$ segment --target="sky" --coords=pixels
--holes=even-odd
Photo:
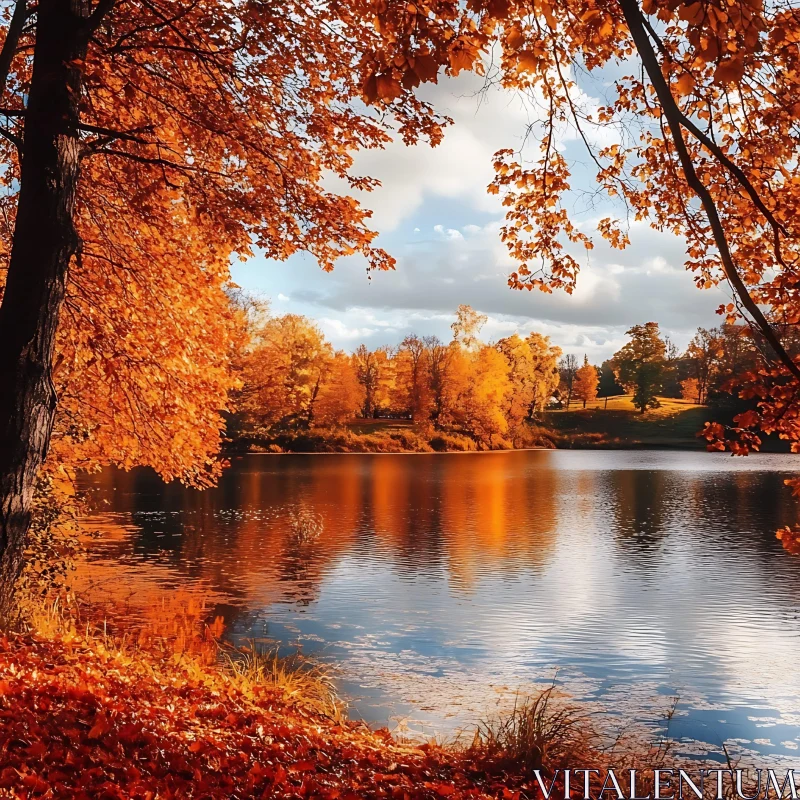
[[[503,147],[520,148],[528,125],[535,120],[537,111],[515,94],[497,87],[481,94],[482,78],[464,73],[424,88],[437,109],[455,120],[440,146],[391,144],[385,150],[357,153],[353,173],[379,178],[382,187],[358,198],[373,211],[372,225],[380,234],[376,242],[397,259],[395,271],[368,274],[361,256],[339,260],[333,273],[324,273],[312,258],[303,254],[278,263],[259,255],[233,266],[233,278],[242,288],[270,301],[273,314],[298,313],[314,318],[335,347],[351,351],[363,342],[371,348],[399,343],[407,333],[435,334],[448,341],[456,307],[465,302],[489,317],[480,337],[489,342],[516,332],[539,331],[567,352],[599,364],[625,343],[625,332],[631,325],[653,321],[683,350],[698,327],[719,324],[714,310],[729,299],[725,287],[699,291],[683,266],[685,246],[676,236],[651,230],[645,223],[631,223],[629,248],[615,251],[595,234],[593,251],[574,250],[582,267],[575,292],[570,296],[562,292],[514,291],[505,282],[514,265],[498,235],[504,217],[500,199],[485,192],[493,176],[492,155]],[[575,194],[573,216],[589,234],[599,218],[619,213],[607,200],[589,205],[584,199],[595,187],[583,144],[566,128],[558,141],[573,169]],[[596,103],[603,90],[599,83],[595,91],[584,89],[586,103]]]

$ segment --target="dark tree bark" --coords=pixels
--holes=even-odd
[[[19,202],[5,290],[0,307],[0,615],[8,616],[12,603],[14,587],[22,567],[36,475],[48,451],[57,402],[52,376],[54,342],[70,263],[79,246],[73,220],[80,170],[80,146],[78,128],[81,87],[80,61],[84,57],[90,30],[90,0],[38,0],[33,69],[22,140]]]

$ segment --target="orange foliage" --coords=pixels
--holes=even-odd
[[[585,408],[587,401],[594,400],[597,396],[599,380],[597,369],[588,362],[588,358],[585,356],[583,365],[577,370],[572,392],[573,397],[583,402]]]
[[[373,11],[359,4],[328,7],[321,14],[293,1],[276,7],[202,2],[182,5],[156,0],[143,4],[99,2],[85,59],[79,63],[81,86],[79,129],[73,132],[82,157],[76,217],[80,248],[69,272],[55,359],[55,382],[60,401],[54,456],[75,466],[151,464],[163,475],[203,486],[213,480],[228,392],[236,385],[228,364],[242,327],[228,298],[230,258],[250,256],[255,246],[268,258],[282,260],[299,251],[310,252],[327,271],[340,256],[361,254],[371,268],[392,268],[392,257],[374,246],[368,211],[346,194],[349,189],[370,190],[373,180],[351,174],[353,150],[384,146],[395,134],[410,144],[422,138],[438,143],[443,122],[405,86],[389,86],[382,77],[377,108],[365,108],[360,99],[371,72],[368,54],[381,47],[382,34],[371,25]],[[6,191],[0,200],[0,251],[7,260],[12,246],[20,171],[16,145],[22,137],[37,25],[28,21],[3,81],[6,134],[0,141]],[[325,175],[337,178],[345,191],[335,192],[323,185]],[[348,30],[348,35],[330,35],[333,29]]]
[[[560,350],[541,334],[531,333],[523,340],[518,334],[489,345],[478,342],[477,333],[485,317],[464,304],[457,310],[453,341],[446,345],[434,337],[407,336],[399,348],[382,347],[372,350],[362,343],[352,356],[334,352],[312,320],[295,315],[263,319],[258,313],[251,320],[252,336],[237,359],[242,386],[236,403],[244,435],[264,440],[292,430],[310,432],[315,438],[302,440],[314,450],[338,443],[347,448],[359,444],[348,440],[345,432],[331,430],[355,417],[409,419],[418,425],[408,432],[407,445],[412,449],[441,448],[443,443],[460,447],[505,448],[528,445],[541,437],[526,424],[545,407],[557,385]],[[457,435],[448,439],[431,435],[434,428]],[[388,449],[396,449],[401,442],[385,442]],[[378,444],[371,439],[361,443],[365,446]]]
[[[20,799],[48,795],[71,798],[196,797],[217,798],[279,796],[334,798],[395,796],[428,800],[519,796],[506,787],[525,789],[523,777],[494,779],[454,753],[427,744],[418,748],[396,744],[387,731],[372,732],[365,726],[352,723],[338,724],[291,705],[279,690],[233,679],[216,670],[201,668],[190,660],[175,661],[153,649],[117,650],[116,643],[72,635],[52,640],[14,635],[0,638],[0,790]]]
[[[700,394],[699,382],[697,378],[688,378],[680,382],[681,390],[681,395],[683,399],[692,402],[699,402]]]
[[[592,248],[592,238],[571,219],[562,201],[571,188],[570,165],[557,140],[564,125],[569,123],[590,151],[599,184],[609,198],[621,198],[624,215],[599,220],[597,232],[614,247],[627,247],[629,220],[643,220],[657,230],[668,230],[687,240],[686,266],[700,289],[727,282],[735,297],[717,310],[729,322],[750,322],[762,363],[729,386],[744,399],[753,401],[754,409],[739,416],[733,427],[709,426],[704,433],[711,447],[743,454],[760,446],[762,434],[776,434],[800,453],[800,369],[794,331],[800,319],[800,219],[796,212],[800,199],[800,132],[798,128],[800,76],[800,18],[791,3],[765,2],[600,0],[589,4],[575,0],[542,0],[534,11],[525,0],[436,0],[423,6],[392,0],[381,4],[377,21],[389,44],[375,57],[374,72],[409,85],[435,76],[438,69],[453,76],[468,68],[482,74],[491,63],[491,81],[535,98],[539,117],[525,137],[539,141],[538,159],[505,148],[495,155],[495,177],[488,191],[502,196],[507,218],[500,235],[519,265],[508,279],[513,288],[574,291],[580,265],[567,243]],[[577,76],[621,63],[633,64],[626,74],[605,87],[599,108],[578,84]],[[609,144],[595,148],[592,142],[598,132]]]

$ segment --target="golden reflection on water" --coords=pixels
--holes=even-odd
[[[780,456],[733,461],[701,453],[631,453],[530,452],[423,456],[253,456],[236,461],[215,491],[199,492],[162,484],[148,472],[122,473],[110,470],[89,479],[98,502],[90,524],[101,531],[77,577],[77,587],[101,602],[126,603],[132,616],[153,617],[176,589],[227,618],[231,636],[260,636],[298,644],[337,664],[360,713],[379,723],[398,713],[436,730],[470,722],[501,697],[557,674],[567,690],[576,696],[613,702],[630,715],[647,722],[677,694],[683,699],[676,723],[683,734],[713,745],[723,735],[759,752],[789,753],[800,744],[800,675],[795,656],[800,637],[800,569],[774,539],[774,529],[795,519],[797,506],[783,487],[781,470],[800,470],[800,459]],[[320,535],[304,535],[292,522],[301,512],[324,521]],[[772,729],[771,744],[758,732],[758,726]]]

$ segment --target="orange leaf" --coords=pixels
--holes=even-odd
[[[379,98],[387,102],[391,102],[402,94],[402,88],[400,82],[390,75],[381,75],[376,77],[377,93]]]
[[[714,80],[718,83],[728,83],[740,81],[744,74],[744,66],[742,54],[738,54],[719,63],[716,68],[714,74]]]

